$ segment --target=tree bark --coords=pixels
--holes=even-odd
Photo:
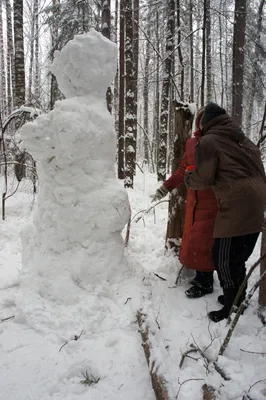
[[[125,80],[126,87],[125,104],[126,113],[125,120],[125,173],[124,186],[127,188],[133,188],[134,178],[134,171],[136,156],[135,147],[136,149],[136,139],[134,132],[136,121],[136,115],[134,114],[135,106],[134,83],[134,70],[133,47],[133,22],[132,13],[133,13],[131,1],[126,1],[125,6],[125,29],[126,33],[125,54],[126,73]]]
[[[4,44],[3,13],[3,2],[4,1],[0,0],[0,44],[1,70],[1,99],[2,97],[1,107],[2,115],[7,115],[7,110],[6,108],[7,104],[6,87],[6,74],[5,59]]]
[[[263,8],[265,4],[265,0],[261,0],[258,11],[257,24],[256,42],[255,47],[255,52],[254,59],[252,67],[252,74],[251,81],[249,84],[250,92],[250,96],[248,104],[247,117],[247,135],[250,136],[251,130],[252,116],[253,112],[254,100],[257,88],[258,83],[257,76],[258,70],[258,66],[261,50],[260,46],[262,29]]]
[[[192,34],[190,37],[190,100],[193,104],[194,100],[194,37]],[[193,30],[193,2],[194,1],[190,0],[189,7],[189,16],[190,32],[194,31]]]
[[[209,0],[204,0],[204,8],[203,23],[202,46],[202,71],[201,90],[201,106],[203,107],[205,104],[205,77],[206,73],[205,69],[206,59],[206,28],[207,8],[207,1]]]
[[[102,0],[102,6],[101,4],[102,14],[102,22],[101,31],[103,35],[109,39],[110,39],[111,35],[111,4],[110,0]],[[107,108],[110,113],[112,113],[112,92],[110,87],[108,87],[106,94],[106,100]]]
[[[34,84],[34,99],[37,104],[39,103],[40,93],[40,76],[39,55],[39,0],[34,0],[34,9],[35,29],[35,63]]]
[[[146,40],[145,58],[144,73],[143,96],[143,111],[144,115],[143,122],[143,127],[145,132],[144,137],[144,160],[147,165],[149,165],[149,145],[148,141],[149,135],[149,75],[150,67],[149,69],[150,61],[150,41]],[[148,14],[147,29],[147,34],[148,38],[150,37],[151,29],[149,21],[149,16]]]
[[[265,274],[260,283],[259,290],[259,302],[260,306],[265,307],[266,307],[266,276]],[[265,254],[266,252],[266,221],[265,219],[263,226],[262,232],[261,247],[261,255]],[[263,258],[260,264],[260,274],[262,275],[266,270],[266,258]]]
[[[137,134],[138,128],[137,130],[138,114],[138,79],[139,57],[139,0],[133,0],[133,20],[134,18],[133,25],[133,91],[134,95],[133,110],[133,116],[134,114],[133,123],[133,134],[134,138],[133,142],[135,158],[134,156],[133,160],[133,164],[134,176],[136,171],[136,161],[137,147],[136,149],[137,141]]]
[[[154,116],[154,123],[152,147],[152,152],[154,159],[154,163],[156,166],[157,175],[158,173],[158,158],[159,150],[158,146],[159,140],[160,118],[160,83],[159,85],[160,79],[160,56],[159,58],[160,51],[159,28],[159,11],[157,5],[156,16],[155,30],[156,46],[156,68],[155,89],[155,93]]]
[[[164,65],[164,71],[162,89],[162,97],[161,104],[160,121],[159,144],[158,167],[158,181],[164,181],[166,177],[167,153],[168,126],[169,114],[169,105],[170,87],[173,57],[174,44],[175,22],[175,4],[174,0],[168,0],[168,14],[167,25],[166,48],[166,55]]]
[[[31,8],[31,23],[30,42],[30,59],[29,63],[28,82],[27,100],[27,104],[31,104],[32,102],[32,89],[33,75],[34,55],[34,51],[35,31],[35,14]]]
[[[185,75],[183,59],[182,51],[181,46],[181,26],[180,7],[180,0],[176,0],[176,4],[177,26],[177,37],[178,53],[180,66],[181,70],[180,77],[180,100],[183,101],[184,101],[184,85]]]
[[[120,36],[119,59],[119,123],[118,152],[118,179],[124,179],[124,131],[125,128],[124,123],[125,99],[125,39],[125,0],[120,0]]]
[[[25,74],[24,51],[24,46],[23,23],[23,0],[14,0],[13,6],[14,8],[14,37],[15,59],[15,87],[14,106],[19,107],[25,104]]]
[[[212,98],[212,91],[213,93],[212,86],[212,65],[211,44],[211,23],[210,4],[210,0],[206,0],[206,71],[207,91],[206,100],[211,102]]]
[[[234,27],[233,50],[233,57],[232,80],[232,116],[235,122],[240,126],[242,125],[243,103],[243,88],[244,66],[244,53],[245,39],[246,17],[246,0],[235,0],[235,12]]]
[[[8,110],[8,114],[12,113],[13,107],[14,84],[14,58],[13,35],[13,27],[12,20],[11,7],[10,0],[5,0],[6,2],[7,25],[7,92]]]
[[[183,183],[178,190],[177,188],[171,195],[168,212],[168,221],[166,237],[166,248],[173,248],[178,251],[183,233],[183,229],[185,214],[185,210],[187,191],[186,187]],[[176,171],[182,159],[185,149],[186,140],[190,137],[194,117],[189,110],[188,105],[184,105],[183,103],[174,102],[175,116],[175,130],[174,153],[174,157],[172,163],[172,174]]]

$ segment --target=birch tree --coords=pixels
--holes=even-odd
[[[10,114],[13,109],[13,105],[14,85],[14,79],[15,75],[14,66],[14,58],[13,35],[13,25],[12,20],[11,5],[10,0],[5,0],[6,4],[6,11],[7,21],[6,25],[7,31],[7,93],[8,99],[7,97],[8,105],[8,113]]]
[[[1,60],[0,58],[1,72],[1,100],[2,98],[1,107],[1,113],[5,115],[7,110],[6,109],[6,70],[5,63],[4,42],[4,35],[3,14],[3,2],[4,1],[0,0],[0,54]]]
[[[124,144],[125,140],[124,136],[125,130],[124,120],[125,112],[125,0],[120,0],[120,35],[119,58],[119,116],[118,127],[119,131],[118,138],[118,179],[124,179]]]

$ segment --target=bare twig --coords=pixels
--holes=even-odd
[[[153,273],[154,275],[160,279],[164,281],[166,281],[168,280],[164,278],[158,274],[154,272]]]
[[[183,264],[182,266],[178,273],[175,283],[175,285],[177,285],[179,280],[180,280],[182,271],[183,271],[184,267]]]
[[[262,383],[266,383],[266,380],[264,379],[262,380],[260,380],[256,382],[252,385],[250,387],[247,393],[246,391],[243,396],[242,400],[252,400],[252,399],[249,395],[250,392],[253,387],[258,384],[264,382]]]
[[[14,318],[15,318],[14,314],[13,316],[8,317],[0,320],[3,322]]]
[[[125,247],[129,246],[128,245],[130,234],[131,223],[131,219],[129,219],[127,226],[125,241]]]
[[[262,355],[266,355],[266,353],[261,352],[247,351],[249,350],[240,349],[240,351],[251,354]]]
[[[132,222],[138,215],[139,217],[134,221],[137,222],[141,219],[143,219],[143,214],[147,214],[152,210],[158,205],[162,203],[165,203],[170,201],[168,200],[161,200],[157,202],[156,202],[151,206],[148,208],[144,210],[139,211],[139,212],[132,217],[131,220]],[[140,217],[139,214],[142,214]]]
[[[124,304],[125,306],[127,304],[130,299],[131,301],[131,297],[128,297]]]
[[[191,378],[186,380],[182,382],[179,381],[179,377],[178,380],[178,384],[180,385],[177,393],[175,399],[178,399],[182,386],[186,383],[192,381],[204,381],[204,379],[200,378]]]
[[[69,343],[71,341],[76,341],[80,339],[80,338],[84,332],[85,331],[80,331],[82,332],[78,335],[74,335],[74,337],[68,341],[67,341],[60,347],[59,352],[61,351],[63,347]]]

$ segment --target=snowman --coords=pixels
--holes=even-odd
[[[116,141],[113,120],[106,107],[106,90],[110,86],[116,72],[117,60],[117,46],[93,29],[88,34],[78,35],[60,51],[56,52],[51,69],[66,99],[56,103],[54,110],[46,114],[41,115],[34,121],[25,125],[21,133],[25,141],[25,146],[37,162],[39,182],[38,200],[32,223],[22,233],[22,279],[21,286],[34,292],[35,301],[54,301],[69,305],[77,303],[79,290],[86,290],[94,285],[106,284],[121,280],[127,270],[123,258],[124,245],[121,233],[130,216],[130,208],[126,191],[116,180],[114,171],[116,147]]]

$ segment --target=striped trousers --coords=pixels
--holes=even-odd
[[[220,281],[221,287],[226,289],[233,288],[239,288],[244,280],[246,273],[246,268],[245,266],[246,262],[252,253],[256,244],[259,234],[260,233],[255,233],[242,236],[223,238],[215,238],[212,251],[213,261]]]

